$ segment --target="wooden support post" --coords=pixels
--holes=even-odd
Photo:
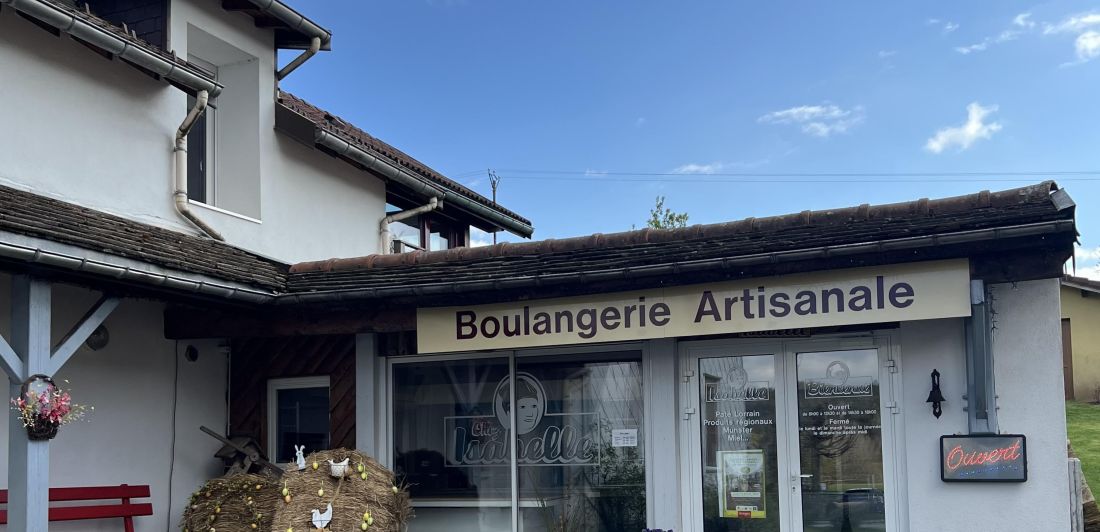
[[[103,295],[80,320],[74,328],[70,331],[53,351],[49,374],[51,376],[59,370],[88,338],[106,319],[118,305],[121,299],[114,297]]]
[[[9,421],[8,483],[9,491],[8,516],[8,529],[32,532],[47,532],[49,504],[49,441],[30,441],[18,417],[11,414]],[[50,335],[51,287],[49,282],[18,274],[12,278],[11,349],[22,358],[23,378],[39,373],[48,374],[50,367],[51,348]],[[11,388],[13,398],[20,393],[20,383],[12,383]]]

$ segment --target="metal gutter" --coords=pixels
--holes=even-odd
[[[835,246],[826,246],[788,251],[760,253],[740,256],[677,262],[636,267],[628,267],[592,272],[575,272],[517,277],[505,279],[431,283],[413,286],[393,286],[348,290],[333,290],[304,293],[285,293],[276,297],[276,304],[286,305],[400,297],[443,295],[482,291],[535,287],[569,283],[583,284],[667,274],[680,274],[717,269],[837,257],[994,240],[1048,234],[1075,230],[1075,220],[1058,220],[1030,224],[897,239]]]
[[[472,213],[510,232],[526,238],[533,234],[533,227],[473,200],[461,194],[448,190],[421,177],[416,175],[386,159],[375,156],[364,149],[318,127],[315,133],[315,143],[362,165],[368,170],[376,172],[387,178],[399,183],[426,197],[436,197],[440,201],[446,201]]]
[[[179,291],[258,304],[270,303],[274,301],[276,293],[261,290],[244,285],[198,276],[175,273],[160,272],[150,265],[125,259],[109,260],[97,259],[76,255],[59,250],[42,248],[31,243],[0,242],[0,257],[122,280]]]
[[[212,98],[217,96],[224,87],[203,74],[200,70],[186,66],[164,57],[144,47],[122,38],[108,30],[86,21],[79,15],[44,0],[0,0],[0,5],[7,5],[16,10],[72,36],[95,46],[111,54],[134,64],[176,84],[199,91],[206,90]]]
[[[332,33],[308,19],[279,0],[246,0],[257,8],[260,12],[278,19],[292,29],[313,38],[320,38],[320,49],[331,50]]]

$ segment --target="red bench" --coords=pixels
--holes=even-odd
[[[149,516],[153,514],[152,503],[130,503],[131,498],[150,498],[150,487],[146,485],[133,486],[124,484],[117,486],[50,488],[49,493],[50,502],[73,501],[86,501],[121,500],[120,504],[101,504],[74,506],[49,507],[49,521],[64,521],[118,518],[123,519],[125,532],[134,532],[133,518],[137,516]],[[0,504],[8,504],[8,490],[0,490]],[[7,524],[7,510],[0,510],[0,524]]]

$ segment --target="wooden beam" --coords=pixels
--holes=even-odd
[[[9,498],[8,511],[9,529],[32,532],[47,532],[49,509],[49,441],[30,441],[18,416],[10,415],[9,420],[8,476]],[[26,376],[48,372],[50,361],[50,335],[51,287],[49,282],[24,275],[17,275],[12,277],[12,349],[22,355]],[[12,383],[11,397],[19,396],[21,385]]]
[[[0,335],[0,366],[8,376],[11,383],[21,383],[26,377],[23,368],[23,364],[21,359],[4,338]]]
[[[404,331],[415,330],[416,318],[414,308],[388,309],[367,309],[356,311],[312,311],[256,312],[223,312],[185,307],[170,307],[165,310],[164,335],[168,339],[226,338],[299,336]]]
[[[97,301],[73,328],[52,351],[49,375],[53,375],[62,367],[88,338],[105,320],[118,305],[122,299],[112,296],[104,295]]]

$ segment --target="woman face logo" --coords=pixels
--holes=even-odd
[[[545,414],[546,406],[546,395],[541,383],[530,374],[519,371],[516,375],[516,415],[517,435],[524,435],[534,430],[539,424]],[[508,377],[504,377],[498,385],[494,394],[494,413],[503,427],[509,427],[511,413]]]

